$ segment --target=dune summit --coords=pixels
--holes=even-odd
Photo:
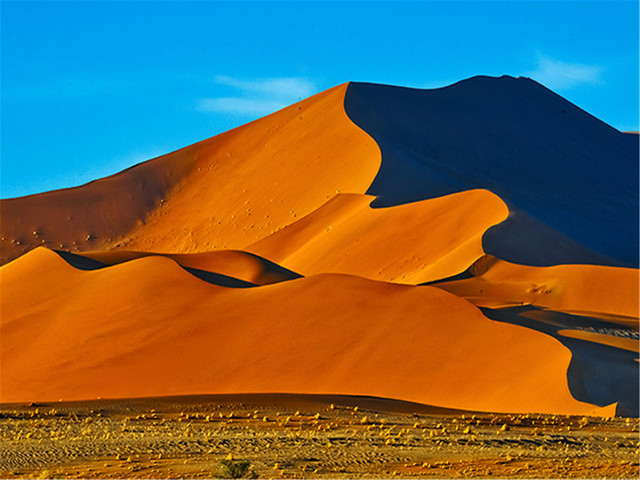
[[[422,90],[358,83],[337,86],[251,123],[79,187],[1,201],[0,298],[0,403],[199,394],[260,393],[367,395],[473,411],[638,415],[638,137],[617,131],[530,79],[475,77],[443,89]]]

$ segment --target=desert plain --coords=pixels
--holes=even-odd
[[[1,472],[3,478],[224,478],[229,476],[220,460],[249,463],[244,477],[284,478],[636,478],[638,471],[638,418],[530,414],[499,414],[464,412],[371,397],[265,394],[69,402],[6,407],[1,411],[0,432],[2,441]]]

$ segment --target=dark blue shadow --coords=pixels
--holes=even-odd
[[[346,115],[376,141],[382,152],[382,166],[367,193],[378,196],[373,206],[384,207],[422,200],[475,188],[487,189],[499,195],[516,214],[516,220],[509,219],[487,235],[484,244],[486,252],[516,263],[543,265],[562,263],[596,263],[638,267],[638,136],[621,133],[531,79],[506,77],[474,77],[442,89],[422,90],[362,83],[349,83],[344,102]],[[555,252],[548,251],[548,245],[555,246]]]
[[[208,283],[229,288],[246,288],[255,287],[256,284],[233,277],[213,272],[187,267],[181,267],[190,274]],[[95,270],[105,268],[111,266],[90,258],[64,251],[54,250],[57,254],[69,264],[75,268],[82,270]]]
[[[480,308],[483,314],[493,320],[518,325],[548,334],[558,340],[570,350],[572,355],[567,374],[569,390],[577,400],[601,406],[609,405],[618,401],[617,414],[637,417],[639,413],[639,370],[637,353],[584,340],[570,338],[557,334],[559,330],[566,328],[580,328],[609,329],[615,326],[604,320],[596,318],[571,315],[553,311],[545,310],[530,306],[522,306],[502,309]],[[524,316],[532,312],[547,320],[547,322]],[[626,331],[620,327],[621,332]]]

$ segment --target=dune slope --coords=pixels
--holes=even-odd
[[[193,253],[225,248],[241,248],[274,232],[318,208],[337,192],[364,193],[375,176],[380,164],[380,152],[376,143],[346,117],[343,105],[346,84],[321,93],[266,117],[204,141],[133,167],[118,174],[79,187],[0,201],[2,215],[0,251],[2,264],[37,246],[42,246],[74,252],[111,250],[115,248],[172,253]]]
[[[482,237],[486,230],[507,217],[509,211],[499,198],[486,190],[476,190],[411,204],[385,208],[370,208],[374,197],[361,195],[338,195],[318,210],[280,231],[250,246],[248,250],[264,256],[291,269],[306,275],[322,273],[347,273],[378,280],[415,284],[445,278],[462,272],[483,254]]]
[[[569,312],[589,314],[609,319],[613,322],[617,320],[623,325],[637,326],[640,299],[639,294],[640,284],[637,269],[588,265],[561,265],[550,267],[534,267],[518,265],[499,260],[494,257],[486,256],[477,261],[469,271],[474,275],[470,278],[439,283],[438,287],[467,299],[480,306],[496,306],[515,303],[528,304]]]
[[[496,411],[541,411],[583,413],[595,407],[575,400],[567,389],[566,370],[572,355],[555,340],[534,331],[488,320],[475,307],[453,295],[431,287],[402,286],[341,275],[322,275],[246,290],[219,288],[193,278],[165,257],[146,257],[96,271],[77,271],[52,251],[40,248],[1,268],[3,293],[1,402],[18,401],[166,395],[184,393],[263,392],[320,393],[353,393],[397,398],[444,406]],[[26,281],[38,274],[39,282]]]
[[[638,137],[616,131],[529,79],[475,77],[446,88],[427,91],[367,84],[340,85],[249,124],[80,187],[0,201],[0,402],[221,393],[297,393],[373,395],[467,410],[563,413],[613,412],[638,415]]]
[[[350,118],[374,138],[382,150],[382,166],[367,193],[378,196],[377,205],[384,206],[401,204],[475,188],[486,188],[500,196],[512,212],[522,212],[535,223],[522,222],[517,228],[510,228],[508,221],[500,225],[502,243],[484,245],[487,252],[515,263],[546,265],[557,263],[601,263],[606,256],[610,265],[638,267],[638,138],[618,132],[531,79],[506,77],[474,77],[441,89],[423,90],[351,82],[345,97],[345,108]],[[556,230],[563,241],[567,238],[582,246],[582,251],[566,248],[558,255]],[[530,244],[526,239],[532,234],[542,235],[535,244]],[[505,244],[513,246],[506,253],[499,248]]]

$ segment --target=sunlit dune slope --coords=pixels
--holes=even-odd
[[[90,272],[76,270],[54,253],[41,247],[0,269],[2,288],[1,350],[2,369],[0,401],[17,401],[146,396],[195,393],[250,392],[346,393],[397,398],[448,407],[497,411],[588,412],[595,406],[575,401],[568,391],[566,375],[571,353],[556,341],[538,332],[489,320],[469,303],[437,288],[396,285],[343,275],[322,275],[251,289],[230,289],[209,285],[184,272],[174,261],[164,257],[147,257]]]
[[[182,181],[193,167],[192,157],[180,162],[173,161],[171,156],[167,155],[133,167],[113,176],[94,181],[81,187],[54,191],[20,198],[0,200],[0,210],[2,217],[0,224],[0,260],[4,263],[39,245],[73,251],[90,248],[108,248],[121,242],[123,235],[138,228],[150,212],[159,207],[168,193]]]
[[[357,275],[372,279],[414,284],[440,279],[460,273],[484,254],[482,247],[482,236],[486,230],[507,217],[509,211],[499,198],[486,190],[475,190],[416,203],[377,209],[370,206],[375,197],[363,195],[338,195],[319,209],[295,223],[249,247],[249,250],[304,275],[323,273],[343,273]]]
[[[637,269],[623,268],[589,265],[561,265],[550,267],[534,267],[518,265],[496,259],[486,255],[470,268],[471,278],[440,283],[436,286],[467,299],[480,306],[494,306],[504,304],[522,303],[551,308],[555,310],[593,315],[615,321],[619,317],[618,321],[625,325],[636,325],[639,314],[639,278]]]
[[[223,248],[241,248],[274,232],[317,209],[332,196],[340,192],[365,193],[380,167],[380,152],[376,143],[346,116],[342,105],[347,85],[340,85],[266,117],[199,143],[139,165],[118,174],[80,187],[14,199],[2,200],[1,249],[3,263],[39,245],[76,252],[117,248],[174,253],[193,253]]]
[[[367,193],[378,196],[377,206],[395,205],[477,188],[489,189],[505,201],[512,212],[521,213],[525,219],[513,227],[508,220],[495,228],[501,233],[484,243],[487,252],[515,263],[537,265],[561,263],[601,263],[606,256],[610,265],[638,267],[638,163],[639,149],[637,137],[619,132],[531,79],[504,77],[474,77],[440,89],[424,90],[360,83],[350,83],[345,98],[345,109],[350,118],[374,138],[382,150],[382,166]],[[536,236],[536,243],[527,239]]]
[[[284,268],[264,258],[247,252],[235,250],[223,250],[191,254],[159,254],[148,252],[142,252],[117,250],[106,252],[84,252],[81,256],[98,261],[106,265],[113,265],[152,255],[161,255],[169,258],[184,267],[218,273],[259,285],[265,285],[294,279],[301,277],[297,273]]]

